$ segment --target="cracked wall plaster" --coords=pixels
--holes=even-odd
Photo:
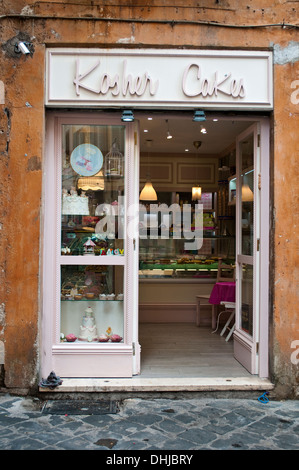
[[[285,65],[285,64],[297,62],[299,59],[299,42],[292,41],[284,48],[282,48],[279,44],[275,44],[274,47],[274,64],[281,65]]]

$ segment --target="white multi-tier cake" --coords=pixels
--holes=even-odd
[[[62,199],[62,215],[89,215],[88,198],[83,192],[79,197],[77,192],[71,189],[71,195],[66,191],[63,192]]]
[[[97,333],[97,329],[95,323],[95,319],[93,314],[93,310],[89,307],[85,310],[85,314],[83,317],[81,326],[80,326],[78,339],[82,341],[86,341],[90,342],[93,341],[97,341],[98,337]]]

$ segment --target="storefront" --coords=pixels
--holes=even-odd
[[[196,295],[209,295],[216,282],[220,260],[232,267],[235,283],[235,328],[230,343],[215,333],[231,351],[231,361],[237,361],[249,374],[268,378],[269,266],[269,126],[268,113],[273,109],[272,56],[269,52],[245,51],[48,49],[47,53],[46,76],[46,153],[44,177],[43,306],[41,370],[44,377],[53,369],[62,377],[90,377],[107,378],[143,376],[147,340],[141,341],[140,334],[155,343],[153,330],[146,331],[147,325],[177,325],[182,337],[184,324],[195,327],[195,335],[203,329],[212,335],[210,307],[202,311],[201,325],[196,325]],[[174,215],[173,208],[190,216],[190,231],[186,234]],[[141,189],[149,179],[155,188],[158,198],[140,198]],[[184,343],[189,343],[186,337],[174,346],[173,364],[177,360]],[[197,234],[196,207],[201,209],[203,231]],[[192,200],[192,187],[201,187],[201,200]],[[133,117],[126,122],[123,115],[132,111]],[[200,365],[189,374],[201,374]],[[177,369],[171,377],[179,377]],[[151,204],[157,205],[155,214]]]

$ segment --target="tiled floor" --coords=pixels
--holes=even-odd
[[[139,335],[141,347],[141,378],[150,377],[248,377],[252,376],[233,358],[233,340],[226,342],[224,337],[220,336],[220,329],[216,333],[212,333],[210,328],[206,327],[198,327],[191,323],[175,323],[153,324],[145,323],[139,325]]]
[[[259,378],[248,373],[233,357],[233,340],[226,342],[224,338],[219,336],[219,332],[212,334],[210,327],[198,327],[194,324],[171,324],[140,324],[141,362],[141,375],[125,378],[63,378],[63,383],[54,391],[71,393],[94,392],[117,392],[121,393],[154,392],[218,391],[232,391],[273,390],[273,385],[269,380]],[[43,393],[49,390],[40,388]]]

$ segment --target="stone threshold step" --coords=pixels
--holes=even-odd
[[[255,377],[246,378],[242,377],[238,378],[233,377],[219,378],[186,378],[182,377],[176,378],[143,378],[139,377],[125,378],[62,378],[62,384],[52,390],[42,387],[38,388],[40,392],[66,392],[70,393],[83,392],[163,392],[217,391],[251,391],[255,390],[268,391],[274,389],[274,385],[267,379]]]

